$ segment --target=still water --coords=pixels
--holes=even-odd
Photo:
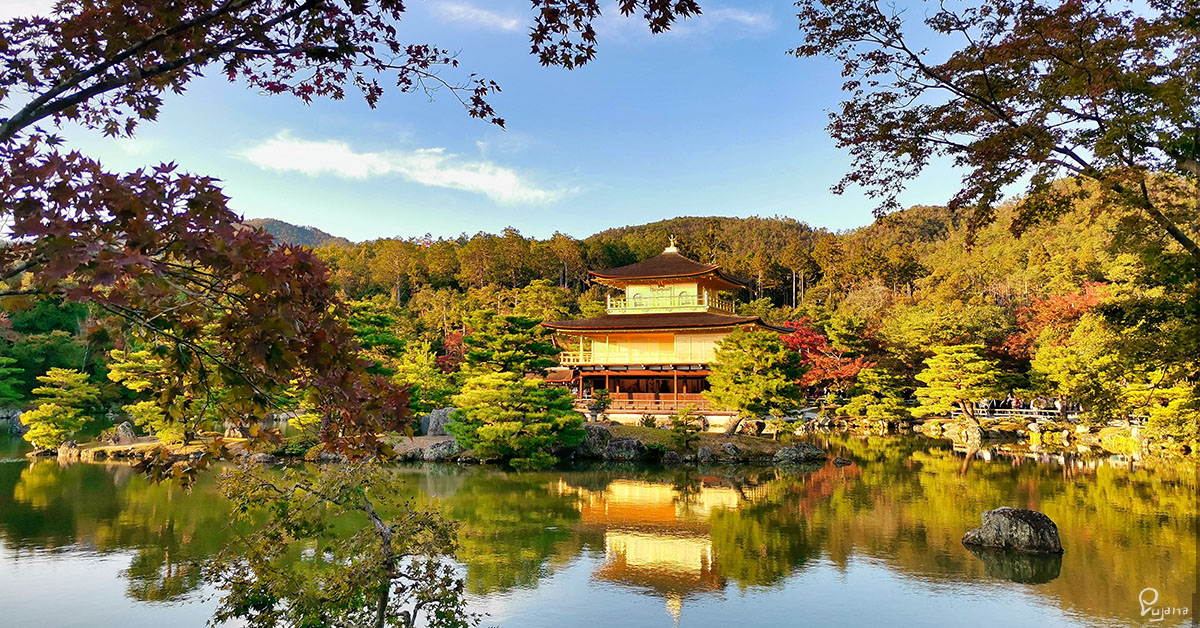
[[[1195,467],[1174,465],[1138,466],[1110,459],[973,459],[968,462],[940,442],[912,437],[836,437],[820,443],[857,463],[844,469],[828,464],[792,474],[768,469],[680,469],[604,468],[536,473],[438,466],[406,468],[407,489],[420,500],[437,500],[451,517],[462,522],[460,556],[475,610],[488,613],[484,624],[509,628],[722,626],[1166,626],[1190,624],[1195,614],[1150,623],[1138,596],[1149,586],[1158,591],[1158,605],[1194,609],[1197,586],[1197,477]],[[23,461],[16,443],[0,441],[0,510],[0,627],[88,626],[203,626],[216,603],[195,567],[220,549],[229,535],[227,506],[215,489],[216,476],[209,473],[190,494],[170,485],[150,485],[128,467]],[[978,524],[980,511],[1002,505],[1036,508],[1057,521],[1066,551],[1061,561],[978,556],[959,544],[962,533]]]

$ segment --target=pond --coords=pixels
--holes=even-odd
[[[1146,468],[1116,459],[965,458],[942,442],[910,436],[830,436],[818,443],[856,462],[842,469],[829,464],[797,472],[752,468],[605,468],[515,473],[491,467],[405,466],[406,489],[419,499],[437,500],[451,517],[462,522],[460,557],[475,610],[489,613],[483,625],[519,628],[587,626],[873,625],[1072,626],[1185,625],[1194,615],[1150,623],[1153,614],[1142,615],[1138,596],[1153,587],[1160,606],[1196,608],[1198,535],[1197,476],[1193,466],[1161,464]],[[0,626],[202,626],[215,606],[213,591],[202,582],[196,565],[217,552],[229,535],[227,505],[215,490],[216,474],[207,473],[190,494],[175,486],[150,484],[128,467],[24,461],[13,442],[0,443],[0,528]],[[980,512],[1002,505],[1036,508],[1057,521],[1066,551],[1060,561],[974,554],[959,543],[963,532],[978,525]]]

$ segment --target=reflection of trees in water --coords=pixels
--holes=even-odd
[[[215,478],[207,474],[190,494],[171,484],[150,484],[129,467],[80,464],[61,466],[54,460],[45,460],[26,465],[0,465],[0,540],[12,547],[60,548],[78,544],[103,553],[131,550],[135,553],[124,575],[129,579],[129,596],[140,601],[163,601],[177,599],[200,586],[198,564],[221,548],[226,540],[228,504],[212,489]]]
[[[774,585],[820,553],[819,531],[813,531],[806,525],[805,516],[799,509],[785,507],[782,503],[769,499],[747,503],[735,509],[717,509],[709,518],[710,532],[717,570],[723,576],[736,582],[740,588]]]
[[[580,517],[574,499],[553,489],[560,477],[552,473],[507,473],[488,470],[466,473],[455,491],[440,500],[448,517],[461,522],[459,558],[467,565],[467,588],[474,593],[486,593],[518,587],[532,587],[549,572],[547,562],[566,563],[579,552],[581,539],[570,529]]]
[[[845,569],[853,556],[881,560],[906,578],[936,582],[961,582],[987,578],[1042,583],[1021,585],[1080,613],[1132,621],[1139,590],[1154,585],[1165,599],[1185,605],[1194,584],[1196,559],[1197,484],[1194,468],[1163,466],[1151,471],[1099,465],[1058,466],[1016,461],[977,461],[962,473],[962,458],[946,447],[912,437],[822,435],[823,447],[858,463],[841,469],[827,464],[810,473],[763,469],[711,470],[598,469],[590,471],[507,473],[488,468],[441,468],[435,473],[414,469],[405,489],[420,500],[438,499],[449,516],[461,522],[459,558],[467,565],[469,590],[478,594],[531,586],[585,551],[614,552],[604,565],[618,577],[652,579],[653,562],[631,562],[654,555],[653,539],[690,539],[709,547],[699,575],[670,590],[681,600],[689,587],[736,583],[740,588],[774,586],[821,555]],[[103,552],[129,550],[135,553],[126,572],[130,597],[141,600],[177,600],[201,584],[194,565],[221,549],[228,536],[227,503],[214,491],[215,474],[205,474],[190,495],[171,485],[151,485],[125,467],[47,462],[0,465],[0,541],[10,548],[88,546]],[[960,544],[962,533],[979,524],[980,512],[1002,505],[1029,507],[1043,511],[1058,523],[1066,549],[1056,579],[1051,566],[980,560]],[[663,502],[623,509],[621,488],[640,483],[662,493]],[[604,493],[605,509],[583,504],[586,493]],[[621,551],[606,547],[608,537],[621,538]],[[651,524],[647,518],[652,505],[663,522]]]
[[[130,597],[142,601],[169,601],[177,599],[194,590],[200,586],[202,575],[200,565],[195,557],[188,556],[181,563],[170,550],[159,547],[145,547],[138,550],[128,568],[121,573],[129,580],[127,591]]]
[[[1059,576],[1034,589],[1068,608],[1098,616],[1134,620],[1139,607],[1129,604],[1145,586],[1156,586],[1167,599],[1188,600],[1194,587],[1196,560],[1197,484],[1194,466],[1166,466],[1150,470],[1075,460],[1070,468],[1018,459],[976,461],[963,473],[962,458],[946,448],[913,451],[901,459],[881,452],[873,440],[844,436],[828,438],[830,451],[859,461],[863,476],[839,490],[811,514],[810,525],[828,532],[824,548],[837,564],[845,565],[851,555],[866,555],[884,560],[910,577],[938,581],[960,581],[989,576],[1014,581],[1037,571],[1030,566],[988,564],[969,553],[960,543],[963,532],[979,525],[981,512],[1003,505],[1031,508],[1047,513],[1058,525],[1066,549]],[[919,443],[918,439],[892,437]]]

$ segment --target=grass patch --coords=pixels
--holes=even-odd
[[[704,432],[700,434],[700,441],[696,447],[708,447],[716,452],[724,442],[731,442],[737,445],[746,456],[770,456],[786,445],[768,438],[744,435],[727,436],[717,433]],[[614,438],[635,438],[647,446],[660,445],[671,451],[686,453],[675,448],[672,443],[669,430],[632,425],[609,425],[608,429]]]

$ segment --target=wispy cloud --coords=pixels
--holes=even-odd
[[[277,171],[299,172],[311,176],[331,175],[349,179],[360,179],[396,175],[422,185],[459,190],[484,195],[503,205],[552,203],[575,191],[564,188],[551,189],[539,186],[512,170],[489,161],[472,161],[448,152],[443,148],[426,148],[402,151],[359,152],[344,142],[333,140],[305,140],[294,137],[286,130],[242,152],[242,156],[261,168]]]
[[[522,26],[521,21],[517,17],[506,15],[464,3],[446,2],[433,5],[435,13],[444,20],[460,23],[491,30],[510,31],[516,31]]]
[[[677,21],[668,32],[657,37],[680,38],[706,34],[721,33],[737,37],[753,35],[775,29],[775,23],[770,14],[734,8],[722,8],[705,5],[704,11],[699,16]],[[610,3],[603,11],[602,17],[597,23],[597,29],[603,36],[613,36],[619,39],[656,37],[650,34],[645,22],[636,14],[626,17],[622,15],[616,3]]]
[[[774,27],[774,23],[769,14],[758,12],[753,12],[740,9],[718,8],[707,12],[700,17],[700,21],[706,20],[714,24],[727,23],[732,23],[755,30],[769,30]]]

